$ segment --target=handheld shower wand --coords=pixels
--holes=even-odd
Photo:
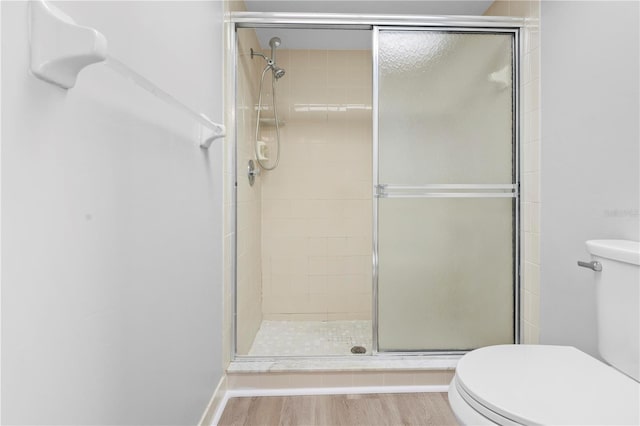
[[[274,37],[270,39],[269,44],[271,48],[271,59],[273,63],[275,67],[276,59],[276,48],[280,46],[281,44],[281,39],[278,37]]]
[[[258,101],[255,133],[254,148],[257,162],[262,169],[267,170],[273,170],[278,166],[280,158],[280,135],[279,122],[276,101],[276,81],[285,75],[285,70],[276,65],[276,48],[281,45],[281,39],[277,37],[272,37],[269,42],[271,49],[271,58],[267,57],[263,54],[256,52],[251,48],[251,58],[258,56],[262,57],[267,63],[261,75]],[[261,120],[260,118],[262,110],[262,92],[264,77],[269,69],[272,73],[272,96],[274,119],[276,134],[276,140],[277,150],[275,163],[271,166],[268,166],[262,162],[262,158],[259,152],[259,135]]]

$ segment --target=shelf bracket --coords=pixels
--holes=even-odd
[[[43,0],[30,1],[30,49],[31,70],[36,77],[65,89],[74,87],[79,72],[87,66],[105,60],[107,56],[107,40],[101,33],[94,29],[76,24],[72,19],[54,6]]]

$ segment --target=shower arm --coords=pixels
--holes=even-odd
[[[253,48],[250,48],[251,59],[253,59],[254,56],[258,56],[262,57],[266,61],[269,66],[273,66],[275,62],[263,54],[259,53],[254,51]]]

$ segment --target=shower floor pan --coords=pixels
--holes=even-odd
[[[263,320],[249,353],[250,356],[361,356],[370,354],[372,345],[372,328],[371,321],[363,320],[335,321],[283,321]],[[355,347],[363,347],[366,351],[355,354],[351,350]]]

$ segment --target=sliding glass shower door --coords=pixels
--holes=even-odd
[[[376,188],[376,229],[377,351],[459,351],[493,344],[512,343],[517,337],[514,325],[517,315],[517,203],[518,199],[516,78],[516,31],[399,28],[395,29],[375,29],[374,64],[377,99],[377,115],[374,183]]]

